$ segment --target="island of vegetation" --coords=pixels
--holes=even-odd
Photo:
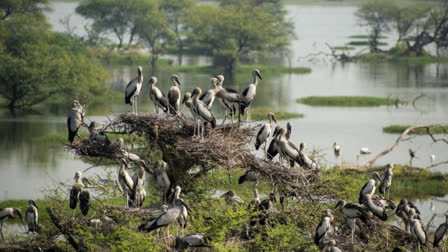
[[[433,126],[429,128],[421,128],[413,130],[408,134],[411,134],[421,135],[434,134],[448,134],[448,125],[440,125],[438,126]],[[389,126],[383,127],[383,131],[384,133],[395,134],[402,134],[406,129],[410,127],[410,125],[391,125]]]
[[[298,98],[296,101],[298,103],[304,104],[312,106],[324,106],[347,107],[364,107],[381,106],[385,105],[386,106],[397,105],[397,103],[401,104],[403,102],[393,98],[370,97],[368,96],[311,96],[309,97]]]

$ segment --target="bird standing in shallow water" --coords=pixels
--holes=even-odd
[[[137,77],[130,81],[127,85],[125,91],[125,102],[126,104],[130,104],[132,107],[132,113],[137,113],[137,103],[139,94],[142,86],[143,80],[143,75],[142,71],[143,71],[141,66],[140,65],[137,69],[137,73],[138,73]]]
[[[27,233],[29,234],[30,232],[35,233],[39,232],[38,231],[38,207],[34,200],[29,200],[28,202],[28,206],[26,210],[25,217],[28,225],[28,229]]]
[[[333,146],[334,154],[336,158],[338,158],[340,154],[340,146],[335,142],[334,141]]]
[[[168,110],[171,114],[176,115],[180,104],[181,91],[180,91],[179,87],[181,84],[177,75],[176,74],[172,74],[171,76],[171,80],[173,84],[173,86],[169,89],[168,94],[168,104],[169,102]]]
[[[264,144],[264,148],[265,158],[267,161],[267,140],[271,134],[271,131],[272,125],[275,121],[276,124],[277,122],[273,113],[268,113],[267,115],[269,122],[265,124],[259,129],[256,139],[255,146],[255,147],[257,151],[260,147],[260,146]]]
[[[250,112],[251,104],[256,95],[256,90],[258,83],[258,77],[261,81],[262,79],[259,69],[253,69],[252,72],[253,79],[253,83],[249,84],[249,86],[243,90],[242,95],[245,99],[246,104],[240,104],[240,114],[244,114],[244,112],[247,108],[247,123],[250,124],[251,117]],[[238,121],[241,121],[240,117]]]

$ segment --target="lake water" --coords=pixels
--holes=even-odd
[[[375,64],[350,63],[344,64],[334,63],[328,57],[318,56],[316,60],[308,61],[303,57],[320,51],[329,52],[325,43],[335,46],[343,45],[349,41],[348,36],[366,33],[365,28],[359,27],[358,22],[354,15],[355,7],[336,7],[285,5],[289,12],[289,17],[295,23],[298,40],[292,43],[290,56],[281,60],[286,63],[290,61],[293,65],[311,67],[312,73],[303,75],[278,74],[266,75],[259,85],[253,107],[269,107],[279,110],[306,114],[304,118],[292,120],[293,128],[292,141],[297,144],[306,141],[309,150],[315,148],[324,156],[323,161],[331,165],[343,162],[356,163],[356,157],[361,147],[369,147],[373,154],[359,158],[360,165],[377,153],[392,145],[398,136],[382,133],[382,127],[394,124],[446,123],[448,112],[448,64],[433,64],[413,66],[387,63]],[[12,118],[6,115],[0,117],[0,200],[38,198],[42,196],[41,189],[54,181],[63,180],[72,181],[74,171],[87,169],[90,165],[75,158],[73,154],[65,150],[62,143],[60,147],[51,147],[46,143],[30,140],[36,137],[59,132],[66,133],[66,116],[68,111],[51,115]],[[421,94],[425,95],[413,106],[362,108],[318,108],[294,103],[296,98],[313,95],[363,95],[398,98],[410,102]],[[384,164],[388,162],[403,163],[409,162],[408,148],[417,149],[417,157],[412,164],[422,167],[430,165],[429,154],[436,154],[436,162],[448,158],[447,145],[440,143],[431,143],[429,137],[419,136],[401,144],[398,148],[388,155],[378,160],[378,164]],[[46,13],[49,21],[57,31],[64,31],[64,27],[57,21],[70,14],[72,25],[77,27],[74,33],[85,36],[84,28],[86,21],[74,13],[77,3],[57,2],[52,4],[54,12]],[[136,75],[136,66],[115,66],[107,68],[112,77],[110,81],[111,87],[118,90],[123,90],[128,81]],[[206,89],[209,85],[209,75],[190,73],[180,73],[182,92],[190,91],[196,86]],[[149,102],[147,86],[144,85],[139,102],[139,112],[153,112],[153,105]],[[247,75],[238,76],[233,83],[225,82],[225,85],[241,90],[251,82],[251,76],[248,71]],[[128,111],[130,107],[126,106],[119,101],[104,111],[112,111],[109,116]],[[169,74],[161,70],[158,86],[165,91],[170,87]],[[432,215],[430,199],[419,203],[424,210],[423,219],[427,222]],[[207,64],[211,60],[205,57],[187,57],[183,64]],[[330,145],[336,141],[341,147],[341,155],[337,160],[334,156]],[[444,202],[434,201],[437,214],[443,214],[447,206]],[[106,114],[89,115],[87,120],[104,121]],[[393,44],[395,37],[393,33],[386,40],[389,44]],[[448,166],[441,166],[433,169],[444,173]],[[87,175],[102,171],[91,169]],[[149,76],[147,72],[148,66],[144,67],[145,76]],[[435,223],[441,222],[443,218],[436,218]],[[287,121],[281,121],[280,125],[285,125]]]

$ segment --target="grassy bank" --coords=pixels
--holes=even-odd
[[[384,53],[365,53],[367,54],[362,54],[354,57],[354,59],[363,62],[373,63],[378,62],[385,62],[387,61],[397,63],[410,64],[414,65],[423,64],[433,63],[448,62],[448,58],[442,57],[437,57],[427,54],[420,56],[394,56],[394,54]]]
[[[238,73],[250,72],[253,69],[259,69],[262,74],[269,73],[267,74],[274,73],[281,73],[302,74],[311,73],[311,68],[303,67],[288,67],[276,65],[239,65],[236,71]],[[216,74],[217,68],[213,66],[209,65],[190,65],[186,66],[170,66],[171,71],[179,72],[194,73],[199,73]]]
[[[389,98],[374,97],[362,96],[311,96],[309,97],[298,98],[295,102],[313,106],[326,106],[349,107],[364,107],[377,106],[388,105],[386,106],[394,105],[397,99]]]
[[[271,112],[275,114],[276,120],[285,120],[299,118],[303,118],[304,116],[303,114],[290,112],[278,111],[269,108],[263,107],[253,107],[255,108],[251,108],[251,120],[258,121],[256,120],[261,120],[266,121],[267,119],[267,114]]]
[[[383,131],[384,133],[395,134],[400,134],[404,132],[407,128],[411,127],[411,125],[389,125],[391,126],[383,127]],[[448,134],[448,125],[442,125],[440,126],[436,126],[430,127],[430,132],[433,134]],[[423,135],[427,135],[427,130],[423,128],[419,128],[410,132],[409,134]]]

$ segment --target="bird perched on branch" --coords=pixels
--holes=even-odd
[[[299,164],[305,169],[310,170],[314,170],[318,169],[318,166],[316,162],[310,157],[306,154],[304,150],[306,146],[305,142],[300,144],[299,153],[299,157],[300,161]]]
[[[77,205],[79,201],[79,195],[81,191],[84,187],[84,182],[86,181],[82,181],[82,173],[79,171],[77,171],[74,177],[75,183],[70,191],[70,200],[69,205],[72,210],[73,208],[73,215],[75,214],[75,210]]]
[[[403,222],[405,226],[405,230],[406,232],[410,232],[410,223],[409,214],[411,209],[414,209],[414,218],[419,218],[420,211],[417,208],[412,202],[407,202],[409,201],[405,198],[402,198],[398,206],[396,207],[395,214],[399,217],[400,217]]]
[[[251,104],[256,95],[256,90],[258,83],[258,77],[261,81],[262,79],[259,69],[253,69],[252,72],[253,79],[253,83],[249,84],[249,86],[243,90],[242,95],[245,99],[245,103],[244,104],[240,104],[240,114],[244,115],[245,110],[247,109],[247,120],[248,124],[250,124],[251,116],[250,117],[250,112]],[[241,121],[240,117],[238,121]]]
[[[411,208],[408,215],[409,220],[411,229],[411,233],[417,241],[417,251],[420,251],[420,245],[426,246],[427,236],[423,223],[418,219],[416,218],[415,209]]]
[[[87,189],[90,184],[90,183],[87,178],[82,178],[83,187],[80,192],[79,195],[79,204],[81,212],[85,217],[87,215],[90,208],[90,194],[88,190]]]
[[[80,127],[83,123],[83,120],[85,116],[86,112],[84,107],[76,100],[73,101],[73,106],[69,114],[67,119],[68,135],[68,139],[72,144],[73,142],[75,137]]]
[[[28,225],[28,229],[27,233],[37,233],[38,231],[38,207],[34,200],[29,200],[28,203],[28,207],[26,208],[25,217]]]
[[[132,195],[134,188],[134,182],[128,172],[127,172],[125,168],[128,167],[126,160],[122,158],[121,161],[120,159],[121,165],[118,174],[118,180],[121,187],[126,201],[125,202],[125,206],[128,207],[130,206],[130,195]]]
[[[171,80],[173,84],[173,86],[169,89],[168,94],[168,104],[169,102],[168,110],[171,114],[176,115],[180,104],[181,91],[180,91],[179,87],[181,84],[179,80],[179,78],[176,74],[172,74],[171,76]]]
[[[239,106],[241,105],[245,106],[247,103],[246,99],[235,90],[230,88],[226,88],[222,87],[223,82],[225,78],[221,75],[217,75],[219,90],[216,96],[221,99],[220,100],[225,108],[226,114],[225,119],[224,117],[223,123],[224,123],[228,115],[230,114],[232,122],[233,123],[234,116],[236,112],[236,110],[235,105]]]
[[[91,143],[97,145],[101,145],[101,146],[105,145],[109,145],[111,143],[107,136],[103,131],[99,131],[96,129],[97,123],[94,121],[92,121],[88,128],[90,134],[89,141]]]
[[[139,94],[142,86],[143,80],[143,75],[142,71],[143,71],[141,66],[138,66],[137,71],[138,74],[136,78],[132,79],[127,85],[125,91],[125,102],[126,104],[130,104],[132,107],[132,113],[137,113],[137,103]]]
[[[157,113],[159,113],[159,108],[160,108],[165,112],[169,111],[168,110],[168,99],[158,87],[156,87],[157,79],[156,77],[151,77],[151,78],[148,83],[149,85],[149,92],[150,98],[154,104],[156,112]]]
[[[193,117],[195,123],[194,127],[194,131],[193,136],[196,136],[196,129],[198,126],[198,117],[195,108],[193,104],[193,99],[191,98],[191,94],[190,92],[186,92],[182,101],[182,104],[184,104],[189,108],[190,112]],[[199,137],[199,127],[198,130],[198,134],[197,134]]]
[[[21,210],[17,208],[11,208],[7,207],[9,208],[0,208],[0,234],[3,242],[5,239],[4,240],[3,229],[3,225],[6,220],[9,219],[17,218],[18,216],[23,222],[23,216],[22,218]]]
[[[345,200],[341,200],[339,201],[338,201],[335,207],[335,210],[339,208],[344,217],[350,220],[352,225],[352,229],[351,227],[352,233],[351,235],[352,239],[352,244],[354,239],[355,226],[354,228],[355,222],[353,219],[358,218],[363,222],[366,223],[369,217],[368,211],[362,206],[352,203],[346,204]]]
[[[324,248],[323,248],[322,252],[342,252],[342,250],[341,250],[337,247],[336,246],[336,242],[333,238],[332,240],[330,240],[326,243]]]
[[[264,144],[264,147],[265,159],[267,159],[267,140],[270,135],[271,135],[271,131],[272,125],[275,121],[276,124],[277,122],[273,113],[268,113],[267,115],[269,122],[265,124],[259,129],[256,139],[255,146],[255,147],[257,151],[260,147],[260,146]]]

